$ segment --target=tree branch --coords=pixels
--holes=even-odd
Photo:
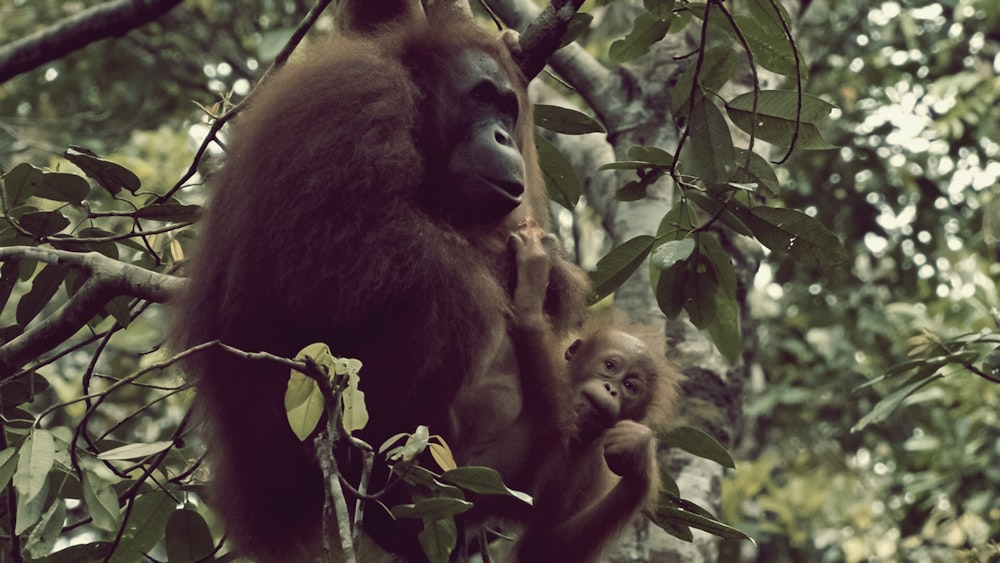
[[[16,258],[36,260],[48,264],[67,266],[85,271],[90,277],[77,292],[62,307],[7,343],[0,347],[0,380],[29,361],[54,348],[71,337],[95,315],[99,313],[110,300],[125,295],[156,302],[164,302],[181,290],[185,280],[174,276],[154,272],[109,258],[96,252],[80,253],[26,246],[0,247],[0,261]]]
[[[114,36],[120,36],[161,16],[179,4],[183,0],[113,0],[84,10],[57,23],[0,48],[0,84],[20,74],[62,57],[91,43]]]
[[[567,30],[569,23],[579,10],[584,0],[552,0],[544,10],[539,11],[530,0],[486,0],[489,8],[511,27],[521,32],[520,43],[520,52],[515,54],[523,73],[530,80],[539,74],[544,68],[547,62],[559,48],[561,41]]]

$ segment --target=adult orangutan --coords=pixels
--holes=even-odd
[[[427,424],[432,432],[447,433],[453,420],[450,408],[459,389],[481,373],[509,372],[516,381],[519,367],[511,339],[513,263],[507,241],[519,224],[547,224],[547,204],[533,141],[532,118],[524,80],[502,42],[455,14],[424,13],[417,1],[342,1],[339,36],[315,45],[300,62],[287,65],[259,86],[226,134],[227,159],[212,183],[214,189],[186,290],[176,307],[174,344],[179,350],[216,339],[246,351],[267,351],[288,358],[311,342],[327,342],[336,355],[362,360],[361,384],[372,420],[360,436],[376,446],[388,436]],[[288,426],[283,401],[289,370],[274,363],[244,360],[217,348],[196,354],[186,366],[196,385],[212,470],[212,502],[227,524],[227,533],[239,552],[263,561],[307,559],[319,549],[323,497],[322,476],[308,443],[300,443]],[[546,282],[545,313],[558,332],[577,322],[587,284],[578,269],[558,258]]]

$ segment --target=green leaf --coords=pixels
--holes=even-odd
[[[655,18],[662,21],[669,21],[673,16],[674,0],[643,0],[644,7]]]
[[[424,520],[424,526],[418,536],[421,546],[430,563],[446,563],[449,559],[451,553],[457,544],[457,530],[453,519],[440,519],[438,520]]]
[[[325,407],[325,401],[321,389],[315,380],[293,369],[287,385],[284,401],[287,419],[293,431],[300,441],[305,441],[316,429],[323,415]]]
[[[211,554],[214,549],[214,544],[211,532],[207,523],[200,513],[191,509],[185,508],[176,510],[171,514],[167,522],[165,544],[168,560],[172,563],[183,563],[201,561]]]
[[[17,468],[19,458],[17,447],[9,447],[0,452],[0,490],[6,489]]]
[[[26,503],[30,502],[40,495],[47,481],[49,473],[53,466],[55,458],[55,446],[52,434],[46,430],[34,428],[21,446],[17,468],[13,478],[14,485],[20,496],[18,501]]]
[[[97,181],[99,185],[113,195],[117,195],[124,188],[134,194],[140,189],[141,183],[139,179],[133,172],[118,164],[100,158],[90,150],[76,146],[71,146],[64,153],[65,157],[81,169],[89,177]]]
[[[57,234],[70,225],[70,221],[60,213],[55,211],[38,211],[27,213],[19,217],[18,222],[23,228],[32,234],[35,238],[40,239]]]
[[[472,509],[472,503],[461,499],[451,498],[427,498],[412,504],[399,505],[392,507],[391,512],[396,519],[434,519],[449,518]]]
[[[718,287],[715,293],[715,319],[707,328],[716,347],[728,362],[734,364],[739,360],[743,347],[740,328],[740,314],[737,296],[737,274],[729,254],[724,250],[716,237],[709,233],[699,233],[698,239],[700,250],[713,267],[718,279]]]
[[[1000,378],[1000,346],[985,355],[982,361],[982,367],[984,372],[991,377],[996,378]]]
[[[463,489],[479,494],[511,496],[531,505],[533,501],[531,496],[525,493],[507,488],[498,472],[491,468],[468,466],[454,469],[445,472],[439,477],[443,481],[455,485]]]
[[[787,252],[794,258],[807,264],[829,267],[844,265],[847,260],[846,251],[838,238],[818,220],[800,211],[791,209],[759,206],[740,216],[759,241],[773,251]]]
[[[629,158],[634,161],[651,164],[668,169],[672,167],[674,162],[674,157],[669,153],[657,147],[637,145],[629,148],[627,153]]]
[[[197,205],[165,204],[151,204],[136,210],[135,215],[138,218],[149,219],[168,222],[183,223],[194,222],[198,220],[202,212],[202,208]]]
[[[365,398],[365,393],[359,389],[360,379],[359,372],[362,362],[355,360],[343,360],[345,367],[345,374],[348,378],[348,384],[342,392],[342,399],[343,411],[342,418],[345,429],[351,432],[362,429],[366,426],[369,419]]]
[[[165,492],[160,490],[153,490],[138,497],[135,501],[120,542],[113,555],[109,559],[109,563],[130,563],[145,560],[146,556],[163,537],[167,521],[175,510],[176,502],[173,498]]]
[[[133,443],[122,446],[103,452],[98,455],[98,459],[110,461],[111,460],[122,460],[143,459],[162,452],[172,447],[175,442],[169,441],[159,441],[148,443]]]
[[[686,300],[684,291],[689,267],[686,261],[677,264],[672,268],[658,272],[658,277],[652,280],[655,285],[656,298],[661,311],[671,319],[676,319],[684,307]]]
[[[113,544],[110,542],[96,542],[87,544],[77,545],[62,550],[42,559],[35,560],[35,563],[78,563],[98,561],[102,561],[110,550]]]
[[[658,439],[665,444],[679,448],[696,456],[716,462],[725,467],[735,469],[735,463],[731,456],[723,446],[711,436],[704,432],[695,428],[684,426],[658,434]]]
[[[665,36],[670,27],[670,22],[657,19],[650,13],[644,12],[636,18],[632,31],[625,38],[614,41],[609,50],[609,57],[612,63],[619,64],[627,62],[647,53],[650,47]]]
[[[3,176],[4,202],[8,209],[21,205],[34,195],[43,181],[43,171],[27,163],[23,163],[16,166]]]
[[[50,553],[60,536],[66,517],[66,504],[59,500],[55,500],[25,540],[24,549],[34,558],[42,557]]]
[[[25,326],[32,320],[47,306],[57,292],[67,273],[67,267],[47,265],[33,278],[31,290],[18,302],[16,317],[18,324]]]
[[[717,319],[716,295],[719,290],[719,280],[712,264],[700,251],[689,262],[688,273],[684,280],[683,293],[686,299],[684,305],[690,320],[698,329],[705,329]]]
[[[695,248],[695,240],[689,238],[675,241],[669,241],[659,246],[652,252],[651,261],[654,266],[662,270],[670,268],[680,261],[688,259],[691,255]]]
[[[47,379],[36,372],[32,372],[28,376],[6,381],[0,388],[0,411],[32,401],[36,395],[50,388],[50,386]],[[0,485],[0,489],[4,488]]]
[[[676,482],[669,472],[669,469],[662,464],[660,464],[659,469],[661,485],[661,492],[676,496],[680,496],[679,488]]]
[[[606,131],[602,125],[588,115],[572,109],[556,106],[541,104],[535,104],[534,109],[535,124],[548,130],[563,134],[578,135],[590,133],[602,133]]]
[[[695,172],[707,185],[728,177],[735,162],[735,150],[727,123],[720,110],[710,100],[704,99],[695,105],[690,117],[690,130],[691,156]]]
[[[595,295],[593,301],[598,301],[609,295],[630,277],[648,256],[655,241],[653,237],[646,235],[640,235],[613,249],[598,262],[596,271],[591,274]]]
[[[535,134],[535,141],[538,151],[539,159],[549,198],[569,210],[573,210],[578,202],[581,192],[580,183],[570,163],[566,158],[553,144],[540,134]]]
[[[944,376],[936,372],[931,375],[916,380],[901,388],[879,401],[870,412],[860,419],[858,423],[851,428],[852,433],[859,432],[869,425],[882,422],[898,408],[903,401],[916,392],[927,385],[943,377]]]
[[[722,88],[733,76],[739,57],[731,47],[720,45],[705,51],[699,76],[699,88],[695,89],[696,103],[700,103],[704,98],[704,91],[716,91]],[[681,75],[674,87],[670,90],[671,102],[671,110],[675,117],[682,117],[688,114],[692,92],[694,76],[697,65],[691,64]]]
[[[760,139],[783,146],[791,146],[795,132],[795,115],[797,104],[797,96],[795,91],[759,91],[756,127],[752,129],[753,119],[752,107],[753,93],[738,96],[726,104],[727,113],[734,124],[747,133],[751,133]],[[797,136],[794,140],[796,148],[814,150],[820,150],[837,148],[824,140],[817,126],[835,106],[817,97],[803,93],[801,118]]]
[[[100,529],[107,531],[115,531],[118,526],[118,520],[120,516],[120,508],[118,499],[114,490],[93,473],[85,472],[83,479],[83,495],[86,506],[95,526]]]
[[[406,442],[401,446],[392,449],[386,452],[386,457],[391,461],[408,461],[413,459],[427,448],[430,437],[428,427],[423,425],[419,425],[413,434],[398,434],[390,438],[383,443],[379,450],[380,452],[384,451],[393,443],[402,437],[406,437]]]
[[[48,491],[49,489],[48,480],[47,478],[43,480],[42,490],[33,499],[23,495],[17,495],[17,501],[15,533],[19,535],[30,529],[38,522],[42,515],[43,511],[48,504]],[[16,473],[14,479],[16,485],[17,477]]]
[[[17,258],[13,258],[3,262],[0,266],[0,310],[5,309],[14,287],[18,281],[18,274],[21,264],[21,260]]]
[[[308,358],[318,365],[324,368],[329,375],[333,375],[337,373],[338,358],[333,355],[328,345],[321,342],[317,342],[308,345],[303,348],[296,354],[295,359],[299,361],[306,361]],[[301,373],[296,370],[292,370],[293,373]]]
[[[754,541],[748,535],[735,528],[722,523],[706,510],[687,500],[662,494],[651,519],[653,523],[667,531],[673,533],[671,529],[681,529],[685,527],[696,528],[725,539],[744,540]],[[676,536],[681,539],[685,537]]]
[[[90,193],[90,185],[83,177],[73,174],[54,172],[45,172],[35,194],[38,197],[50,200],[78,204],[82,203]]]
[[[744,149],[735,148],[736,159],[734,169],[728,181],[739,183],[755,183],[757,192],[767,197],[774,197],[780,192],[780,183],[773,168],[762,156]],[[750,157],[748,164],[747,159],[748,153]]]

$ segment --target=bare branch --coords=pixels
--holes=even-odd
[[[96,252],[80,253],[26,246],[0,247],[0,261],[16,258],[36,260],[45,263],[73,267],[87,272],[90,277],[71,299],[56,311],[0,348],[0,378],[5,377],[27,362],[54,348],[71,337],[92,318],[112,299],[125,295],[156,302],[164,302],[181,290],[184,282],[181,278],[151,271],[109,258]]]
[[[60,58],[91,43],[111,37],[120,36],[161,16],[179,4],[182,0],[113,0],[84,10],[55,24],[0,48],[0,83],[49,62]]]
[[[584,0],[552,0],[546,8],[539,13],[531,1],[515,1],[487,0],[488,7],[510,26],[522,32],[520,39],[520,52],[515,54],[519,64],[526,77],[530,80],[536,76],[543,70],[549,59],[559,48],[560,43],[567,30],[569,23],[579,10]]]

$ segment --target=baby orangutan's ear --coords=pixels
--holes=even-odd
[[[569,346],[565,352],[565,359],[569,362],[576,353],[580,347],[582,343],[581,339],[577,339]]]

